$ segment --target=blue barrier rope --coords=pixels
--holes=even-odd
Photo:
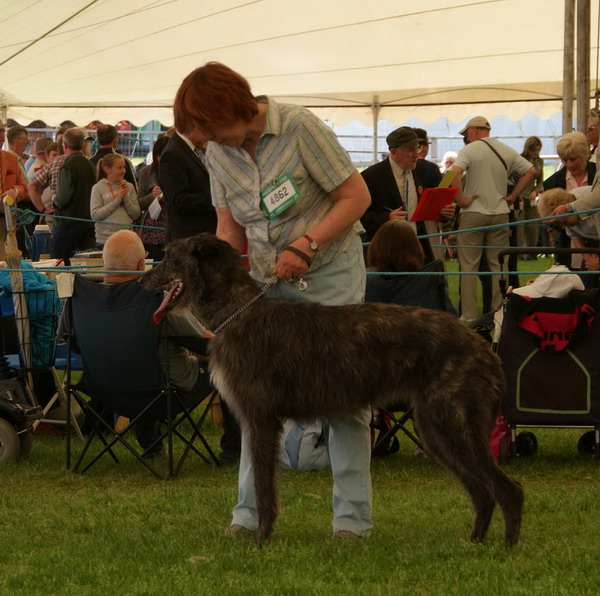
[[[367,275],[374,276],[382,275],[389,276],[424,275],[434,275],[438,276],[443,275],[454,276],[467,275],[486,276],[494,275],[498,276],[519,275],[535,275],[554,274],[562,275],[566,274],[587,275],[600,275],[600,271],[573,271],[569,270],[565,271],[507,271],[503,270],[498,272],[482,271],[471,272],[455,271],[441,271],[397,272],[375,272],[367,271]]]
[[[446,232],[439,232],[431,234],[418,236],[419,239],[424,239],[436,237],[442,237],[470,232],[480,231],[484,231],[520,225],[527,225],[532,223],[541,222],[568,217],[575,215],[581,215],[594,213],[600,211],[598,208],[578,212],[519,221],[467,229],[461,230],[454,230]],[[52,214],[49,217],[60,219],[92,223],[100,223],[125,227],[131,227],[142,228],[157,230],[165,230],[166,228],[159,226],[150,226],[142,224],[128,224],[120,222],[115,222],[71,217]],[[31,223],[39,214],[29,210],[21,210],[17,210],[27,214],[31,214],[32,219],[26,223]]]
[[[439,232],[431,234],[417,236],[420,239],[426,239],[436,237],[441,237],[472,232],[490,230],[521,225],[525,225],[537,222],[547,222],[551,220],[559,219],[569,217],[595,213],[600,211],[600,207],[593,209],[585,210],[572,213],[568,213],[560,215],[553,215],[545,217],[531,219],[487,226],[483,226],[475,228],[461,229],[454,230],[447,232]]]
[[[455,230],[424,235],[418,235],[419,239],[437,238],[460,234],[469,232],[484,231],[520,225],[526,225],[538,222],[545,222],[551,220],[578,215],[590,214],[600,211],[598,208],[578,212],[532,219],[480,227],[460,230]],[[60,219],[90,223],[99,223],[124,227],[129,228],[151,229],[161,231],[167,230],[165,227],[157,226],[150,226],[143,224],[130,224],[119,222],[81,218],[53,214],[48,217]],[[21,214],[22,221],[18,221],[18,225],[23,225],[22,222],[29,223],[33,222],[35,218],[41,214],[28,210],[17,209]],[[371,244],[369,243],[362,243],[365,245]],[[28,221],[24,221],[27,217]],[[475,249],[475,246],[470,247]]]
[[[600,208],[596,208],[577,212],[519,221],[467,229],[450,231],[418,236],[419,240],[435,237],[441,237],[476,231],[483,231],[552,220],[579,215],[590,214],[600,211]],[[464,272],[444,272],[367,272],[368,275],[475,275],[479,276],[486,275],[539,275],[549,273],[545,271],[540,271]],[[54,215],[50,217],[68,220],[95,223],[101,223],[126,227],[135,227],[159,230],[165,230],[165,227],[153,226],[148,226],[140,224],[126,224],[119,222],[111,222],[65,216]],[[58,268],[62,272],[85,272],[89,270],[96,273],[102,265],[82,267],[73,266],[67,267],[37,267],[33,270],[44,272],[57,272]],[[17,209],[17,216],[27,223],[31,223],[39,214],[30,210]],[[494,248],[507,249],[511,246],[476,246],[466,245],[470,248]],[[139,271],[108,271],[108,273],[123,274],[139,273]],[[9,272],[30,272],[32,269],[3,269]],[[580,271],[576,274],[599,274],[599,272],[589,271]],[[571,274],[571,271],[553,271],[552,274]],[[366,246],[371,243],[362,243]],[[446,245],[435,245],[441,247]]]
[[[515,247],[508,245],[497,246],[495,245],[463,245],[453,244],[449,245],[429,244],[433,248],[485,248],[498,249],[521,248],[528,248],[542,251],[547,250],[553,250],[558,247],[552,246],[546,246],[524,247]]]
[[[44,215],[46,217],[54,219],[59,219],[89,223],[98,223],[119,226],[129,228],[133,227],[136,228],[158,230],[163,232],[167,228],[159,226],[151,226],[143,224],[132,224],[102,220],[97,220],[58,215],[54,214],[42,214],[34,212],[30,210],[19,210],[23,213],[28,214],[32,214],[31,220],[25,223],[31,223],[36,217]]]
[[[34,272],[53,273],[59,274],[62,273],[96,273],[100,272],[104,274],[106,273],[113,274],[141,274],[140,270],[106,270],[102,268],[102,265],[80,266],[75,265],[69,266],[61,266],[57,267],[34,267],[33,269],[29,268],[0,268],[1,271],[12,273],[30,273]]]
[[[506,270],[495,272],[485,271],[481,272],[443,271],[395,272],[381,272],[367,271],[367,275],[374,276],[378,276],[382,275],[389,276],[424,275],[436,275],[434,276],[446,275],[450,276],[471,275],[483,276],[488,275],[534,275],[555,274],[600,275],[599,271],[507,271]],[[51,273],[96,273],[100,272],[114,274],[140,274],[140,270],[104,270],[102,265],[98,265],[76,266],[78,265],[65,266],[61,265],[60,267],[53,267],[15,268],[0,268],[0,271],[24,273],[38,272]]]

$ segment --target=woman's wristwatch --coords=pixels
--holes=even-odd
[[[306,233],[303,237],[309,242],[309,248],[315,252],[317,252],[319,248],[319,247],[318,243],[311,237],[307,234]]]

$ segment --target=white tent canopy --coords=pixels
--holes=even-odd
[[[400,123],[414,117],[427,124],[442,116],[457,123],[478,112],[490,118],[503,114],[515,120],[531,113],[545,119],[561,110],[564,0],[429,0],[420,3],[404,0],[195,0],[0,0],[0,103],[5,115],[25,125],[38,118],[53,126],[68,118],[81,125],[96,119],[109,123],[127,119],[140,126],[153,119],[172,125],[172,101],[182,78],[196,67],[212,60],[223,62],[248,78],[254,92],[309,106],[323,118],[342,124],[352,120],[373,123],[373,103],[382,105],[377,117]],[[596,73],[596,51],[598,0],[592,0],[592,73]]]

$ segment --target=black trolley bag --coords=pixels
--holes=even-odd
[[[600,309],[598,288],[582,291],[574,290],[565,298],[539,298],[529,299],[510,293],[505,296],[504,317],[497,352],[502,361],[508,389],[502,410],[511,429],[513,451],[520,455],[530,455],[537,450],[537,441],[531,432],[516,434],[516,426],[538,427],[591,428],[595,431],[583,434],[578,445],[579,451],[600,456],[600,360],[598,356],[600,344]],[[597,252],[593,249],[579,252]]]

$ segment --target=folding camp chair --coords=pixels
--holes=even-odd
[[[376,302],[391,303],[404,306],[418,306],[446,312],[457,316],[456,311],[449,298],[446,278],[442,275],[416,275],[389,276],[381,275],[367,277],[365,302]],[[412,407],[400,401],[385,408],[380,408],[381,419],[387,418],[389,422],[389,428],[381,430],[373,445],[372,455],[378,455],[385,450],[384,445],[391,445],[398,432],[402,431],[416,446],[425,451],[424,447],[415,434],[405,425],[412,420]],[[438,273],[444,271],[443,261],[435,260],[425,265],[419,273]]]
[[[90,423],[90,433],[73,469],[83,473],[107,452],[117,464],[119,459],[114,448],[116,444],[122,445],[145,467],[157,477],[162,477],[148,456],[163,439],[167,440],[168,473],[170,477],[176,476],[191,450],[208,463],[220,464],[201,431],[201,427],[215,399],[214,391],[198,421],[193,420],[192,412],[206,395],[198,395],[194,403],[190,403],[190,395],[175,388],[170,381],[168,371],[163,371],[159,357],[159,350],[168,350],[165,323],[156,326],[151,317],[162,301],[162,292],[148,290],[142,287],[138,280],[110,285],[103,285],[75,275],[72,296],[66,302],[63,325],[69,353],[66,364],[67,392],[68,400],[75,399],[82,409]],[[167,428],[141,451],[129,439],[132,430],[153,421],[164,423]],[[84,372],[77,386],[72,382],[70,353],[76,350],[82,355]],[[130,418],[124,429],[116,430],[107,413],[113,413]],[[178,461],[174,462],[173,437],[180,439],[185,447]],[[96,454],[86,459],[88,452],[97,438],[103,444]],[[67,467],[71,468],[71,434],[67,433]],[[191,434],[184,434],[182,422],[191,427]],[[204,454],[195,444],[198,439]],[[83,394],[88,395],[92,400],[85,399]]]

